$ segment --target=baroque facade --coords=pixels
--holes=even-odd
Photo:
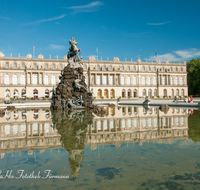
[[[158,58],[157,62],[142,62],[140,58],[136,62],[132,61],[121,61],[116,57],[111,61],[97,60],[92,56],[87,60],[83,60],[84,75],[86,78],[86,83],[90,89],[93,89],[94,97],[99,98],[126,98],[143,97],[145,96],[152,97],[186,96],[188,95],[187,76],[186,60],[182,63],[169,63],[167,59],[163,64]],[[32,54],[28,54],[26,58],[18,57],[5,57],[3,53],[0,52],[0,72],[1,70],[0,81],[1,90],[0,93],[0,99],[8,99],[16,97],[21,98],[25,93],[29,97],[50,97],[52,88],[56,86],[59,82],[59,76],[63,68],[68,65],[68,60],[66,54],[63,59],[44,59],[43,55],[38,55],[38,58],[32,58]]]

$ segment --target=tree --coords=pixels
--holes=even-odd
[[[188,82],[189,94],[195,95],[196,94],[200,94],[200,58],[196,59],[189,60],[191,61],[187,63],[188,78]]]

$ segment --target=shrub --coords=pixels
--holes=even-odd
[[[192,95],[189,96],[192,97]]]
[[[12,96],[10,99],[11,100],[13,100]]]
[[[127,97],[130,99],[130,96]]]
[[[26,98],[29,100],[31,100],[31,98]]]
[[[96,97],[93,98],[96,99]]]
[[[187,98],[189,96],[184,96]]]
[[[171,98],[171,96],[168,97]]]
[[[145,97],[148,98],[148,96]]]
[[[163,96],[164,99],[166,96]]]
[[[121,99],[121,95],[119,98]]]
[[[113,99],[113,97],[110,98]]]
[[[178,96],[181,98],[183,96]]]
[[[157,96],[157,98],[160,98],[160,96]]]
[[[101,98],[104,99],[103,95]]]
[[[154,96],[151,97],[154,98]]]
[[[22,98],[19,98],[19,100],[22,100]]]
[[[44,101],[45,100],[48,98],[44,97]]]

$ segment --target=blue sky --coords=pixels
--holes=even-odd
[[[33,53],[33,43],[35,44],[36,50],[35,55],[43,54],[45,58],[49,58],[50,53],[52,58],[56,58],[57,54],[60,59],[68,52],[69,45],[68,41],[74,33],[75,39],[79,42],[78,47],[81,48],[83,59],[87,59],[92,55],[105,60],[107,59],[112,60],[116,55],[122,61],[126,59],[135,61],[140,57],[142,61],[156,59],[155,52],[157,49],[158,57],[163,61],[167,60],[176,62],[178,61],[189,60],[200,57],[200,15],[199,10],[200,4],[200,0],[150,0],[134,0],[126,1],[112,0],[100,1],[78,0],[74,1],[64,0],[41,0],[28,1],[26,0],[0,0],[0,52],[9,57],[11,52],[13,57],[17,57],[19,52],[24,58],[28,53]]]

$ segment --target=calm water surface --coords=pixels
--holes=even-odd
[[[48,110],[16,110],[11,112],[7,111],[0,119],[0,142],[1,152],[0,169],[2,172],[0,175],[0,189],[77,189],[128,189],[149,190],[153,189],[166,190],[196,190],[200,188],[200,112],[197,110],[190,116],[190,110],[180,109],[171,109],[166,113],[162,112],[157,108],[151,108],[147,110],[142,107],[123,107],[119,108],[107,108],[106,116],[102,117],[83,111],[51,112]],[[66,179],[62,178],[51,178],[52,176],[57,177],[66,176]],[[26,178],[31,175],[31,179]]]

